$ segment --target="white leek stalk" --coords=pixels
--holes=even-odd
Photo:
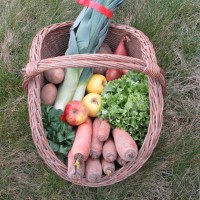
[[[79,82],[79,78],[82,71],[82,69],[78,68],[68,68],[67,71],[67,73],[65,73],[65,78],[62,84],[60,84],[58,92],[54,106],[54,108],[63,110],[64,112],[64,109],[67,103],[71,101],[77,88],[77,86]]]
[[[82,101],[83,98],[85,94],[85,89],[86,91],[87,84],[89,81],[93,73],[93,68],[84,68],[84,69],[81,74],[78,85],[76,89],[75,93],[72,100],[77,100]]]

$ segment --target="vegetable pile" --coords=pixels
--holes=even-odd
[[[143,75],[132,71],[112,70],[106,68],[101,71],[101,74],[96,73],[92,75],[81,91],[83,97],[79,100],[73,99],[66,104],[64,110],[54,108],[53,104],[49,105],[42,104],[43,121],[46,135],[50,145],[59,158],[68,166],[68,176],[73,181],[79,181],[84,177],[91,182],[99,182],[103,175],[111,176],[120,168],[126,165],[128,162],[133,161],[137,158],[138,152],[146,134],[149,118],[149,110],[148,89],[147,78]],[[125,47],[125,41],[122,37],[123,44],[120,42],[116,49],[119,53],[119,48],[124,51]],[[41,98],[49,96],[42,93],[43,89],[41,93]],[[108,45],[106,52],[111,52]],[[47,83],[43,88],[47,87],[51,83]],[[52,93],[50,88],[49,93]]]
[[[89,182],[99,182],[103,176],[103,172],[106,176],[112,176],[119,166],[124,166],[130,161],[134,161],[137,157],[138,151],[138,147],[136,143],[133,139],[129,134],[129,133],[118,128],[111,129],[109,124],[106,119],[102,121],[97,117],[92,120],[89,117],[83,124],[79,125],[76,134],[75,140],[71,149],[68,155],[68,175],[71,180],[75,181],[79,181],[85,176]]]
[[[136,160],[141,145],[145,137],[149,120],[149,107],[147,78],[143,75],[131,71],[118,69],[108,69],[106,66],[100,69],[90,67],[86,68],[56,69],[44,72],[44,76],[47,82],[41,89],[41,98],[42,118],[46,136],[51,147],[56,154],[68,167],[68,177],[73,181],[79,181],[84,177],[90,182],[97,182],[101,181],[102,176],[111,176],[120,168],[126,165],[128,162]],[[110,21],[102,14],[90,8],[85,7],[78,17],[70,31],[70,38],[68,48],[65,54],[86,53],[97,53],[112,54],[113,52],[108,44],[104,42]],[[114,51],[115,55],[129,56],[126,48],[126,44],[129,40],[128,36],[123,36]],[[120,6],[123,0],[112,0],[102,1],[97,1],[113,11]]]

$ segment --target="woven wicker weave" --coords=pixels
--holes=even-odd
[[[150,120],[147,134],[140,150],[137,158],[134,162],[130,162],[125,166],[116,171],[111,177],[104,176],[99,183],[90,183],[84,177],[81,182],[77,182],[74,184],[91,187],[107,186],[123,180],[138,171],[148,159],[156,146],[159,139],[163,121],[163,99],[165,88],[165,81],[162,70],[158,66],[154,50],[152,45],[147,37],[140,31],[132,27],[116,24],[111,24],[105,41],[109,44],[112,49],[115,49],[120,40],[123,35],[127,35],[130,39],[127,45],[129,56],[119,56],[107,54],[91,54],[77,55],[63,56],[67,48],[69,36],[69,30],[73,22],[65,22],[62,23],[51,25],[41,30],[34,38],[30,51],[30,57],[28,65],[23,69],[24,83],[28,92],[28,102],[30,126],[32,131],[32,138],[39,154],[46,164],[56,173],[62,178],[71,182],[67,174],[67,166],[58,159],[49,145],[45,135],[42,120],[40,101],[40,90],[44,83],[43,72],[47,70],[57,68],[80,67],[101,67],[105,66],[109,68],[120,68],[134,70],[147,75],[148,77],[150,108]]]

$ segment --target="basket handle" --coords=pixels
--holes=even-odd
[[[77,68],[84,67],[82,68],[89,67],[105,67],[111,68],[122,69],[133,70],[147,75],[157,80],[158,80],[162,87],[164,95],[165,93],[165,88],[166,88],[165,84],[164,71],[155,63],[147,63],[140,59],[135,58],[127,56],[114,55],[110,54],[77,54],[73,55],[67,55],[50,58],[44,59],[37,61],[29,62],[26,67],[22,69],[23,79],[24,77],[23,83],[23,87],[27,87],[29,81],[36,76],[43,72],[51,69],[62,68]]]

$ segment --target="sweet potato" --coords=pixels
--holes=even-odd
[[[114,52],[114,54],[119,55],[128,56],[128,52],[125,46],[125,41],[131,40],[127,37],[129,36],[123,36],[120,41],[117,47]]]
[[[94,182],[92,183],[99,182],[102,176],[102,168],[101,164],[100,159],[93,159],[89,157],[86,162],[86,167],[85,171],[86,179],[90,182]]]
[[[44,75],[47,81],[51,82],[49,83],[57,84],[61,83],[64,79],[65,74],[64,73],[64,69],[60,68],[56,68],[58,69],[52,69],[44,72]]]
[[[129,133],[125,131],[118,128],[114,128],[116,129],[113,129],[112,133],[114,140],[117,151],[119,155],[123,160],[128,161],[132,161],[136,159],[138,152],[138,148],[136,143],[133,139],[129,134]]]
[[[57,89],[55,85],[51,83],[47,83],[49,84],[44,85],[41,90],[41,101],[43,101],[45,105],[53,105],[55,101],[57,93]]]
[[[128,52],[126,47],[125,44],[125,40],[127,44],[130,39],[128,36],[123,36],[114,52],[115,55],[119,55],[128,56]],[[106,74],[113,74],[111,78],[114,78],[111,80],[117,79],[117,76],[118,75],[120,78],[123,75],[128,73],[129,70],[121,69],[123,70],[115,69],[115,71],[111,73],[112,72],[106,72]],[[116,76],[115,74],[116,74],[117,74]],[[121,76],[120,75],[121,73]]]

